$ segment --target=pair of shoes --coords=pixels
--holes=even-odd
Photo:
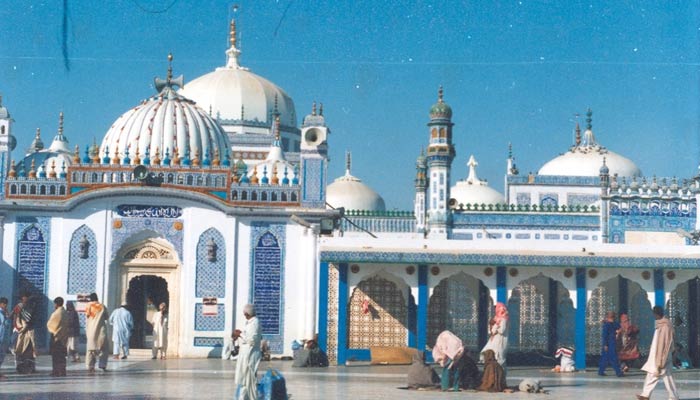
[[[649,397],[647,397],[640,395],[636,395],[636,398],[639,400],[649,400]]]
[[[127,356],[125,355],[120,358],[123,360],[127,359]]]
[[[158,358],[155,356],[154,356],[150,359],[155,360]]]

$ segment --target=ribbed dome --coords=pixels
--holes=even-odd
[[[177,148],[179,157],[193,159],[197,157],[201,160],[214,158],[217,152],[221,159],[228,156],[230,147],[227,137],[220,125],[203,110],[193,102],[176,93],[173,89],[173,85],[181,85],[181,77],[173,81],[169,77],[166,81],[156,80],[157,89],[162,89],[158,95],[144,101],[118,118],[106,134],[100,147],[101,158],[114,158],[116,153],[121,160],[127,154],[133,163],[137,153],[142,160],[148,154],[152,159],[158,151],[162,159],[166,151],[172,159],[176,156],[173,150]]]
[[[438,102],[431,106],[429,113],[431,119],[451,119],[452,115],[452,109],[448,104],[443,101],[443,89],[440,85],[438,93]]]
[[[478,164],[472,154],[468,162],[469,170],[468,179],[460,181],[450,189],[450,197],[455,200],[455,205],[464,204],[462,205],[484,204],[488,205],[493,204],[505,204],[505,197],[495,190],[489,187],[487,182],[479,179],[476,174],[476,167]]]
[[[344,207],[347,210],[378,211],[385,211],[385,204],[383,198],[359,179],[350,174],[350,155],[346,154],[346,172],[344,176],[338,178],[331,184],[327,186],[326,202],[334,208]]]
[[[582,138],[577,125],[576,132],[576,144],[565,153],[551,160],[542,166],[538,172],[539,175],[576,176],[600,176],[602,165],[605,163],[611,176],[616,174],[624,177],[641,176],[641,172],[634,162],[623,156],[609,150],[597,143],[591,127],[591,113],[590,109],[587,114],[587,128]]]
[[[235,24],[232,20],[231,31],[231,46],[226,52],[228,58],[226,66],[218,68],[214,71],[193,80],[179,90],[180,94],[195,101],[198,105],[220,120],[221,124],[226,127],[230,125],[263,126],[269,129],[272,124],[275,112],[279,115],[282,128],[286,131],[297,127],[295,108],[293,101],[284,90],[266,79],[251,72],[239,64],[240,50],[236,49]]]

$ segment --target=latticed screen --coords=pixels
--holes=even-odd
[[[380,277],[372,277],[361,282],[355,289],[351,297],[349,306],[348,347],[352,349],[364,349],[374,346],[407,346],[408,316],[408,307],[407,302],[402,292],[395,283]],[[363,307],[364,301],[368,302],[367,307]]]

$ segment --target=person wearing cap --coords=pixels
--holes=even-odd
[[[235,376],[236,395],[235,400],[257,400],[257,371],[262,357],[261,346],[262,335],[259,321],[257,317],[254,305],[250,304],[246,304],[243,309],[243,313],[246,320],[244,328],[234,330],[234,336],[240,341],[240,346]]]

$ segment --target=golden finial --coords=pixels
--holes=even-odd
[[[112,156],[111,162],[113,165],[117,165],[120,163],[120,159],[118,153],[118,148],[119,147],[115,146],[114,153],[113,158]],[[105,156],[107,157],[109,156],[106,152]]]
[[[438,101],[439,103],[443,103],[443,86],[441,85],[439,86],[438,95]]]
[[[11,167],[9,172],[8,175],[11,178],[15,178],[17,174],[15,160],[12,160],[11,163]]]
[[[74,152],[73,161],[76,164],[80,164],[80,157],[79,150],[79,146],[76,144]]]
[[[55,159],[53,159],[51,165],[51,170],[48,175],[49,178],[56,178],[55,165]]]
[[[192,165],[195,166],[199,166],[200,164],[199,153],[199,149],[195,150],[194,158],[192,161]]]
[[[238,183],[239,181],[238,172],[238,168],[236,163],[234,163],[231,174],[231,182],[234,183]]]
[[[254,169],[252,177],[250,179],[250,183],[253,184],[257,184],[259,183],[259,179],[257,175],[257,166],[255,166]]]
[[[280,139],[280,118],[278,114],[275,118],[275,140],[279,141]]]
[[[152,164],[155,165],[159,165],[161,164],[160,153],[159,147],[156,147],[155,155],[153,159],[152,160]]]
[[[179,151],[177,146],[175,146],[173,151],[173,155],[172,164],[173,165],[179,166],[181,162],[179,155]]]
[[[230,36],[229,38],[230,46],[235,48],[236,46],[236,24],[235,19],[232,19],[230,23]]]
[[[220,164],[220,155],[219,150],[217,147],[214,151],[214,158],[212,161],[212,165],[215,166],[219,166]]]
[[[133,160],[133,164],[135,165],[139,165],[141,164],[140,153],[138,146],[137,146],[134,159]]]
[[[272,185],[279,185],[278,171],[277,167],[277,163],[276,162],[273,166],[272,176],[270,181]]]
[[[36,178],[35,161],[35,159],[32,159],[32,160],[28,177],[31,179],[32,179]]]

